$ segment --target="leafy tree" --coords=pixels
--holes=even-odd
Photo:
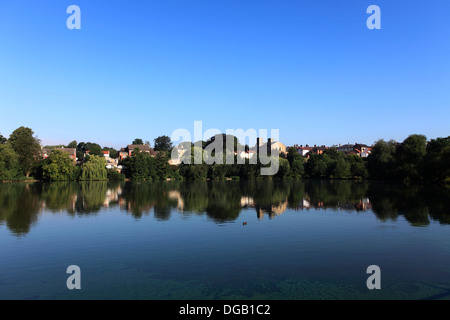
[[[2,135],[0,133],[0,144],[5,144],[7,142],[7,138],[6,138]]]
[[[426,154],[423,160],[421,167],[421,174],[424,179],[430,181],[442,182],[445,181],[450,181],[450,136],[445,138],[438,138],[430,140],[426,147]]]
[[[76,140],[74,140],[68,144],[67,147],[68,148],[77,148],[78,145]]]
[[[292,167],[292,163],[297,160],[300,160],[302,157],[298,152],[296,148],[292,147],[290,147],[286,156],[286,158],[289,162],[289,163]]]
[[[334,160],[343,159],[345,156],[346,155],[342,152],[338,152],[336,147],[331,147],[329,148],[324,150],[323,154],[329,155],[330,159]]]
[[[400,179],[414,180],[418,180],[420,178],[419,173],[419,167],[426,153],[426,144],[427,140],[424,135],[413,134],[413,135],[408,136],[398,148],[396,155],[397,174]]]
[[[102,149],[100,146],[100,145],[94,143],[90,144],[89,143],[85,146],[87,147],[87,151],[89,151],[89,156],[94,156],[92,155],[99,156],[103,156]]]
[[[360,156],[353,154],[346,157],[346,161],[350,164],[350,172],[352,177],[355,177],[363,179],[367,178],[368,174],[368,172],[366,166],[366,162]]]
[[[73,180],[77,178],[74,177],[75,167],[73,161],[68,154],[63,152],[60,150],[53,150],[47,159],[43,160],[42,171],[42,178],[45,180],[57,181],[60,180]]]
[[[114,169],[107,169],[107,179],[111,181],[118,180],[125,180],[125,175],[121,173]]]
[[[291,173],[293,178],[296,179],[303,177],[305,170],[304,168],[305,160],[304,158],[300,156],[301,157],[297,159],[292,161],[291,168]]]
[[[349,178],[351,175],[351,167],[349,162],[342,158],[341,158],[334,161],[331,166],[331,173],[330,177],[333,178],[342,179]]]
[[[77,146],[77,158],[79,159],[83,159],[86,152],[89,151],[89,155],[92,155],[103,156],[101,147],[99,144],[90,142],[84,143],[86,142],[80,142]]]
[[[372,149],[371,153],[368,157],[368,170],[371,178],[376,179],[393,179],[395,172],[395,167],[396,163],[395,156],[397,149],[395,141],[391,140],[387,142],[382,139],[377,141]]]
[[[321,178],[328,177],[329,175],[329,167],[332,162],[332,159],[326,154],[311,154],[305,165],[305,172],[309,177],[314,178]]]
[[[137,138],[133,140],[132,145],[143,145],[144,143],[142,139],[138,138]]]
[[[289,163],[289,161],[281,157],[279,157],[279,167],[277,172],[274,176],[278,179],[284,179],[288,177],[290,177],[291,171]]]
[[[10,136],[9,142],[14,150],[18,156],[20,165],[21,165],[24,174],[28,177],[33,167],[37,165],[38,160],[40,156],[40,152],[41,148],[39,139],[33,136],[34,132],[29,128],[22,126],[14,131]]]
[[[186,167],[188,168],[186,175],[185,175],[188,180],[205,180],[207,177],[208,169],[208,165],[204,164],[192,164]]]
[[[209,166],[208,175],[210,179],[215,180],[224,180],[227,174],[228,170],[228,166],[225,164],[214,164]]]
[[[93,181],[102,180],[107,180],[106,162],[103,156],[91,155],[87,161],[82,165],[81,171],[81,175],[80,180],[95,180]]]
[[[22,170],[19,163],[19,158],[9,143],[0,143],[0,180],[12,180],[19,179],[22,175]]]
[[[163,135],[164,136],[160,136],[154,139],[154,150],[157,151],[165,151],[167,152],[172,149],[172,143],[170,137]]]
[[[147,153],[141,152],[137,147],[132,153],[131,157],[127,157],[121,162],[124,167],[124,171],[126,176],[134,180],[148,180],[150,181],[156,179],[156,159],[152,157]]]
[[[166,152],[159,152],[156,157],[155,165],[156,167],[156,175],[157,179],[164,180],[169,177],[170,173],[171,173],[170,166],[168,162],[169,158]]]

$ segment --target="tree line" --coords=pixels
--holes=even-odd
[[[333,147],[324,150],[322,154],[312,154],[302,157],[295,148],[289,148],[287,154],[280,153],[278,172],[273,176],[261,176],[262,165],[258,158],[256,164],[246,158],[243,164],[238,164],[236,155],[234,155],[234,164],[207,164],[203,158],[204,151],[215,139],[194,143],[188,143],[184,146],[191,149],[192,164],[169,165],[169,158],[173,147],[169,137],[161,136],[155,139],[154,150],[159,151],[156,157],[137,149],[132,151],[132,155],[123,159],[119,164],[123,166],[122,174],[113,169],[106,169],[106,163],[102,151],[109,150],[111,158],[118,157],[118,151],[110,147],[102,147],[96,143],[71,141],[66,147],[75,148],[78,160],[77,166],[68,154],[56,149],[46,159],[42,159],[40,142],[30,128],[20,127],[11,134],[8,139],[0,135],[0,180],[18,180],[31,177],[35,179],[55,181],[62,180],[117,180],[126,179],[151,181],[160,180],[220,180],[231,179],[235,180],[272,179],[279,180],[308,178],[313,179],[348,179],[397,180],[405,182],[415,181],[428,182],[450,182],[450,137],[427,140],[424,135],[416,134],[410,135],[402,142],[379,140],[374,144],[370,155],[366,158],[362,158],[357,155],[347,155]],[[231,150],[226,150],[226,142],[222,151],[225,160],[227,152],[236,152],[241,146],[236,137],[232,137],[234,143]],[[135,139],[131,145],[151,144],[140,139]],[[193,158],[199,154],[203,157],[200,160]],[[227,136],[222,135],[225,143]],[[198,154],[195,149],[201,149]],[[244,150],[250,149],[246,145]]]

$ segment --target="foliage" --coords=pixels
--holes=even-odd
[[[24,174],[28,177],[31,171],[37,164],[40,154],[40,142],[37,138],[33,136],[34,132],[30,129],[22,126],[14,131],[10,136],[8,141],[16,153],[18,157],[20,165]]]
[[[84,143],[86,142],[80,142],[77,146],[77,157],[80,161],[84,158],[84,154],[88,151],[89,151],[89,155],[103,156],[101,147],[99,144],[90,142]]]
[[[347,156],[346,159],[350,165],[350,169],[351,177],[355,178],[366,179],[368,176],[368,171],[364,159],[357,155],[352,154],[352,155]]]
[[[19,158],[9,143],[0,143],[0,180],[11,180],[20,179],[22,176],[22,170],[19,162]]]
[[[382,139],[377,141],[372,149],[371,153],[368,158],[368,168],[371,178],[378,179],[388,179],[393,177],[395,169],[396,162],[395,156],[397,149],[395,141],[391,140],[387,142]]]
[[[395,158],[396,158],[396,166],[397,164],[396,173],[397,177],[403,180],[405,179],[410,180],[418,180],[420,177],[419,168],[421,164],[426,153],[426,144],[427,138],[423,135],[418,135],[414,134],[409,136],[398,146]]]
[[[326,154],[311,154],[308,160],[305,165],[305,171],[310,178],[322,178],[329,177],[328,172],[329,174],[329,167],[332,161],[332,159]]]
[[[4,136],[0,134],[0,144],[5,144],[6,143],[8,139],[4,137]]]
[[[172,148],[172,143],[170,137],[163,135],[164,136],[160,136],[154,139],[154,150],[157,151],[165,151],[167,152],[171,150]]]
[[[143,145],[144,143],[142,139],[138,138],[137,138],[133,140],[132,145]]]
[[[70,142],[67,146],[67,148],[77,148],[78,144],[76,140],[74,140]]]
[[[53,150],[47,159],[43,160],[42,169],[42,178],[45,180],[57,181],[66,180],[74,180],[78,177],[74,176],[75,170],[74,162],[67,153],[65,153],[60,150]]]
[[[351,168],[350,163],[343,158],[340,158],[340,159],[333,161],[330,166],[330,178],[345,179],[350,177],[351,175]]]
[[[426,181],[443,181],[450,182],[450,136],[445,138],[439,138],[430,140],[426,147],[426,154],[423,159],[421,167],[421,174]]]
[[[80,180],[87,180],[92,181],[107,180],[106,162],[103,156],[91,155],[87,161],[82,164]]]
[[[148,153],[142,152],[137,148],[132,152],[131,157],[126,158],[121,162],[123,163],[125,176],[134,180],[152,180],[156,179],[156,159],[150,156]]]
[[[107,179],[110,181],[121,181],[126,179],[125,174],[121,173],[114,169],[107,169]]]

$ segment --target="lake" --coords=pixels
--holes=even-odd
[[[404,185],[378,182],[332,181],[309,181],[287,182],[265,181],[207,181],[203,182],[98,182],[0,183],[0,299],[213,299],[217,300],[284,299],[450,299],[450,189],[438,186]],[[78,265],[81,271],[81,290],[69,290],[65,283],[70,275],[66,271],[69,265]],[[367,267],[378,265],[381,273],[381,289],[369,290],[366,284],[368,278]]]

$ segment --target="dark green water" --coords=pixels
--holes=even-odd
[[[227,182],[94,183],[0,183],[0,299],[328,299],[450,299],[450,191],[436,186],[406,186],[381,183],[338,181],[271,182]],[[81,269],[81,290],[69,290],[66,286],[68,265],[78,265]],[[381,290],[369,290],[366,285],[368,265],[378,265],[381,270]]]

